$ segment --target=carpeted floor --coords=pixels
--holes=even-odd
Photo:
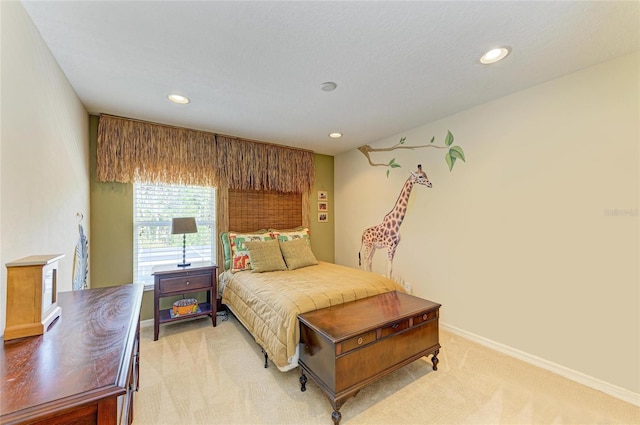
[[[640,424],[640,408],[516,359],[494,351],[450,333],[441,331],[440,340],[442,346],[438,371],[433,371],[430,360],[423,358],[389,375],[348,400],[341,409],[342,425],[371,424]],[[332,424],[330,402],[311,379],[307,384],[307,392],[300,392],[298,369],[283,374],[272,364],[265,370],[260,349],[243,327],[231,315],[228,321],[219,320],[215,329],[209,320],[204,319],[161,325],[160,340],[153,342],[153,328],[143,328],[141,338],[140,390],[136,396],[134,425],[157,424]]]

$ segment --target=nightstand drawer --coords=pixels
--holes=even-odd
[[[192,290],[201,288],[206,289],[211,289],[211,283],[212,275],[208,274],[201,274],[192,276],[173,278],[166,278],[160,279],[160,290],[162,294],[166,293]]]

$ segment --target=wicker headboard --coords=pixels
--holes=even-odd
[[[266,191],[236,190],[228,190],[228,207],[229,229],[238,232],[250,232],[260,229],[288,229],[301,226],[303,222],[302,215],[302,193],[286,193]]]
[[[229,231],[241,233],[251,233],[261,229],[277,229],[282,230],[296,228],[300,226],[309,227],[309,198],[308,194],[230,189],[218,192],[220,196],[217,200],[219,205],[217,212],[219,220],[219,231],[221,235]],[[218,237],[218,244],[217,263],[222,269],[226,269],[225,247],[222,238]]]

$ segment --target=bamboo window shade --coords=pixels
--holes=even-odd
[[[206,132],[130,119],[102,114],[99,119],[97,149],[97,180],[101,182],[150,182],[210,186],[241,190],[267,191],[303,194],[311,191],[315,178],[313,152],[305,150]]]
[[[303,225],[302,202],[302,194],[259,191],[229,190],[228,194],[229,222],[229,229],[239,232],[251,232],[261,229],[289,229]]]

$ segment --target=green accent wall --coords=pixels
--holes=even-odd
[[[335,263],[335,237],[334,180],[334,157],[325,155],[314,154],[315,170],[315,182],[313,190],[310,196],[310,232],[312,249],[318,260]],[[327,222],[318,222],[318,191],[327,191],[328,216],[329,218]]]
[[[89,252],[91,287],[105,287],[132,283],[133,279],[133,185],[128,183],[101,183],[96,180],[98,117],[91,115],[89,122],[90,144],[90,192],[91,226],[95,226],[91,233]],[[143,300],[142,319],[153,318],[153,297],[146,293]]]
[[[96,164],[98,116],[90,116],[89,126],[90,130],[90,177],[91,237],[89,241],[90,275],[91,286],[95,288],[127,284],[133,282],[133,184],[101,183],[96,181]],[[320,261],[334,262],[334,249],[333,189],[334,181],[333,172],[334,158],[330,156],[314,154],[316,181],[310,203],[312,249]],[[317,219],[317,190],[328,191],[329,218],[328,222],[319,223]],[[141,320],[153,319],[153,293],[149,291],[144,293],[141,315]],[[161,300],[161,308],[167,308],[174,299],[168,298]]]

